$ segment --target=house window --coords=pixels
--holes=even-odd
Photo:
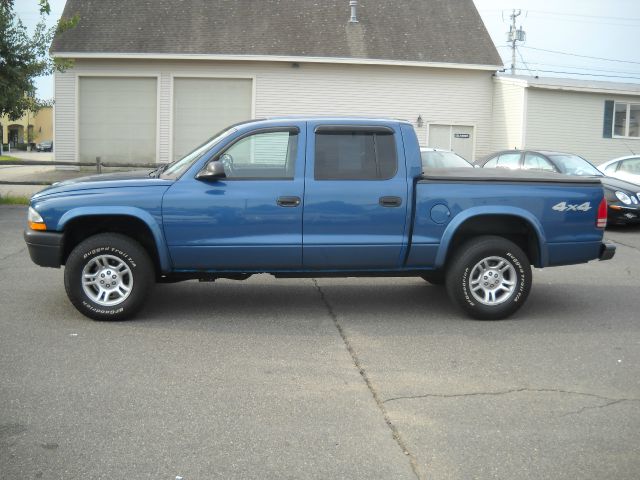
[[[613,124],[613,136],[617,137],[640,138],[640,104],[624,103],[616,102],[614,107]]]

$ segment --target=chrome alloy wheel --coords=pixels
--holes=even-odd
[[[82,286],[85,293],[93,302],[102,306],[114,306],[120,304],[130,295],[133,285],[133,276],[130,268],[123,260],[118,257],[110,255],[100,255],[90,260],[84,267],[82,273]]]
[[[516,288],[517,280],[516,271],[512,263],[502,257],[492,256],[483,259],[474,266],[469,277],[469,288],[473,296],[479,303],[490,306],[502,304],[510,298]]]

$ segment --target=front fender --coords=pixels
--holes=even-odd
[[[161,270],[165,273],[171,271],[171,263],[167,247],[161,227],[153,216],[148,212],[142,209],[134,207],[96,206],[91,207],[78,207],[67,211],[59,218],[55,231],[63,231],[66,224],[77,218],[87,216],[106,215],[122,215],[136,218],[146,224],[152,233],[158,253]]]
[[[539,220],[530,212],[522,208],[506,206],[478,206],[464,210],[453,218],[444,231],[436,257],[435,268],[438,269],[443,267],[453,238],[459,227],[469,220],[475,217],[489,215],[496,215],[515,216],[524,220],[532,227],[536,234],[540,256],[540,263],[542,267],[548,264],[548,258],[547,243],[543,228]]]

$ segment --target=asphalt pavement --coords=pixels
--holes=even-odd
[[[277,280],[261,274],[244,282],[186,283],[157,286],[145,310],[132,322],[96,323],[80,315],[65,298],[62,270],[40,268],[30,262],[22,238],[26,208],[2,206],[0,216],[0,479],[215,479],[289,479],[637,479],[640,468],[640,227],[609,230],[605,236],[619,245],[612,261],[534,271],[534,286],[527,304],[510,320],[483,323],[466,318],[450,304],[443,289],[413,278]]]

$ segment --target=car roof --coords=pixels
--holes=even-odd
[[[640,158],[640,154],[634,154],[636,155],[631,155],[620,157],[604,162],[598,166],[605,166],[615,162],[631,159]]]
[[[432,147],[421,147],[420,150],[422,152],[428,152],[432,151],[437,152],[443,152],[456,153],[451,150],[444,149]]]
[[[572,153],[555,151],[547,150],[523,149],[510,149],[508,150],[504,150],[493,153],[485,158],[490,158],[500,154],[509,153],[525,153],[529,152],[534,153],[538,153],[549,156],[550,155],[577,155]]]

